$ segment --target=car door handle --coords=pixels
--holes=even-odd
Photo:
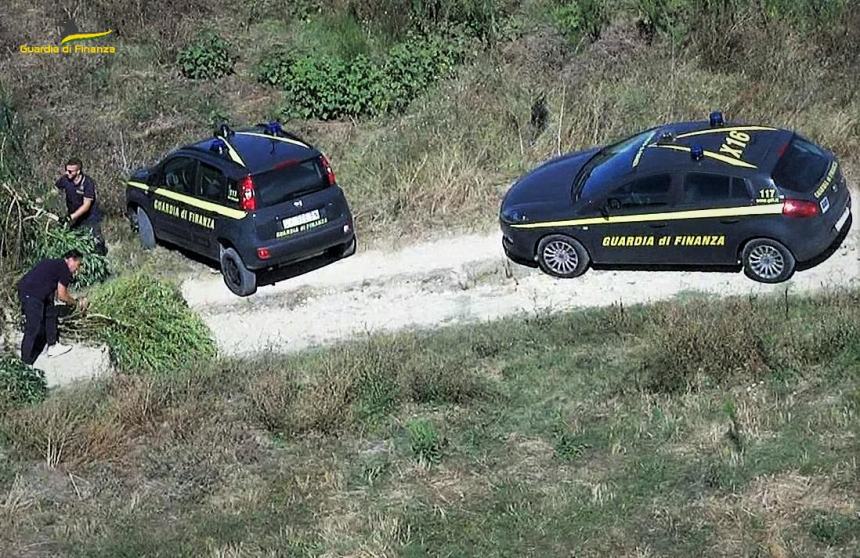
[[[660,222],[656,223],[650,223],[649,226],[651,228],[663,228],[667,226],[667,223],[663,222]]]
[[[735,224],[741,221],[737,218],[732,218],[734,219],[724,219],[720,220],[721,223],[726,224]]]

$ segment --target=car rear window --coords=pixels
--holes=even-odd
[[[784,153],[777,163],[773,173],[773,179],[778,186],[798,192],[808,193],[813,191],[822,178],[828,166],[829,158],[823,150],[814,144],[796,136],[789,144]]]
[[[296,164],[287,164],[281,167],[253,176],[258,204],[262,207],[274,206],[302,195],[323,189],[328,187],[328,181],[318,157]]]

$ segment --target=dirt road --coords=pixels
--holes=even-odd
[[[778,285],[764,285],[753,282],[740,273],[589,270],[584,276],[571,280],[556,280],[534,270],[507,263],[501,250],[499,233],[453,237],[420,244],[395,251],[361,250],[351,258],[263,288],[250,298],[237,298],[228,291],[220,276],[203,272],[183,283],[183,293],[190,305],[204,317],[223,353],[236,355],[262,351],[288,352],[353,338],[369,333],[414,328],[429,328],[536,312],[554,312],[573,308],[608,305],[619,301],[626,305],[668,298],[692,290],[722,296],[733,294],[812,291],[830,286],[860,286],[860,226],[856,222],[841,248],[825,262],[809,270],[798,272],[789,282]],[[858,211],[856,194],[854,214]]]

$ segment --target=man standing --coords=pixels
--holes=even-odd
[[[18,285],[18,295],[25,318],[24,334],[21,349],[21,360],[30,366],[35,362],[42,349],[42,336],[48,344],[48,357],[56,356],[69,351],[71,347],[59,344],[58,337],[57,311],[54,304],[54,296],[73,306],[80,305],[80,310],[84,311],[88,302],[83,297],[80,302],[69,294],[68,287],[74,274],[78,272],[82,264],[82,254],[76,250],[70,250],[60,259],[45,259],[36,264],[21,280]]]
[[[96,240],[98,253],[103,255],[107,252],[101,231],[101,222],[102,216],[96,199],[95,186],[94,180],[82,172],[82,162],[76,158],[72,158],[65,164],[65,175],[58,179],[55,186],[64,192],[68,211],[69,227],[75,229],[88,229]]]

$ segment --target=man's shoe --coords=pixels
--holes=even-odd
[[[56,344],[49,346],[47,350],[47,357],[55,357],[66,353],[70,351],[72,347],[68,345],[64,345],[60,343],[56,343]]]

